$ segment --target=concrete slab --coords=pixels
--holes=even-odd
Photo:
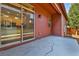
[[[1,56],[74,56],[72,55],[77,56],[79,56],[79,46],[76,40],[75,40],[71,38],[67,38],[54,36],[47,36],[49,37],[42,38],[35,41],[31,42],[27,44],[22,45],[8,50],[2,51],[0,53]]]

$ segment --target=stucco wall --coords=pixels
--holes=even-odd
[[[53,35],[60,36],[64,36],[66,33],[65,34],[66,30],[66,20],[64,16],[60,14],[55,14],[54,16],[53,14],[52,21],[52,25],[51,34]]]
[[[55,14],[54,16],[53,14],[52,21],[52,30],[51,28],[52,35],[53,35],[61,36],[61,15]]]
[[[39,6],[38,4],[33,4],[35,10],[35,35],[36,37],[42,37],[42,36],[45,36],[50,34],[52,34],[52,35],[57,35],[57,36],[64,36],[64,32],[65,30],[64,31],[65,23],[66,23],[66,20],[65,19],[64,16],[62,16],[62,15],[57,13],[56,14],[50,15],[48,12],[48,11],[46,11],[43,7]],[[48,27],[48,21],[51,15],[52,16],[51,20],[52,19],[52,25],[51,28]],[[40,18],[39,15],[40,15]],[[62,22],[64,22],[62,23]],[[63,20],[63,21],[62,20]],[[63,25],[63,26],[62,25]]]
[[[35,9],[35,33],[36,39],[38,37],[42,37],[50,34],[50,28],[48,26],[48,20],[50,16],[49,12],[48,14],[47,11],[40,7],[41,6],[34,5]],[[40,15],[40,16],[39,17],[39,15]]]

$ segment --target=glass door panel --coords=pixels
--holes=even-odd
[[[20,35],[21,31],[21,15],[19,11],[21,10],[18,10],[18,12],[16,7],[16,9],[11,7],[10,9],[9,5],[7,8],[3,7],[1,7],[1,43],[2,45],[10,43],[15,42],[21,41],[21,33]]]
[[[1,6],[0,6],[0,47],[1,47]],[[0,4],[1,5],[1,4]]]
[[[23,14],[23,40],[29,40],[33,38],[34,38],[34,14],[30,12],[26,11],[24,11]]]

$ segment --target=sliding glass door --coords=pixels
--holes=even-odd
[[[0,6],[0,47],[1,47],[1,6]],[[1,4],[0,4],[1,5]]]
[[[29,40],[33,38],[34,36],[34,14],[26,10],[23,10],[23,40]]]
[[[14,42],[20,41],[21,39],[21,15],[18,10],[14,8],[13,10],[12,8],[5,6],[7,7],[3,6],[5,7],[1,7],[1,43],[2,45]],[[16,12],[16,10],[17,10],[17,11]]]
[[[13,6],[16,4],[12,5],[7,4],[9,5],[5,4],[1,4],[0,7],[0,41],[1,45],[11,45],[12,44],[19,43],[23,42],[27,40],[32,40],[30,39],[34,38],[34,13],[27,10],[27,8],[25,9],[21,7]],[[28,6],[30,5],[27,4],[23,4]]]

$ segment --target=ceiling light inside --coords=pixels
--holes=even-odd
[[[29,23],[32,23],[32,20],[29,20]]]
[[[4,15],[4,17],[10,17],[8,15]]]
[[[15,17],[15,19],[20,19],[17,17]]]

